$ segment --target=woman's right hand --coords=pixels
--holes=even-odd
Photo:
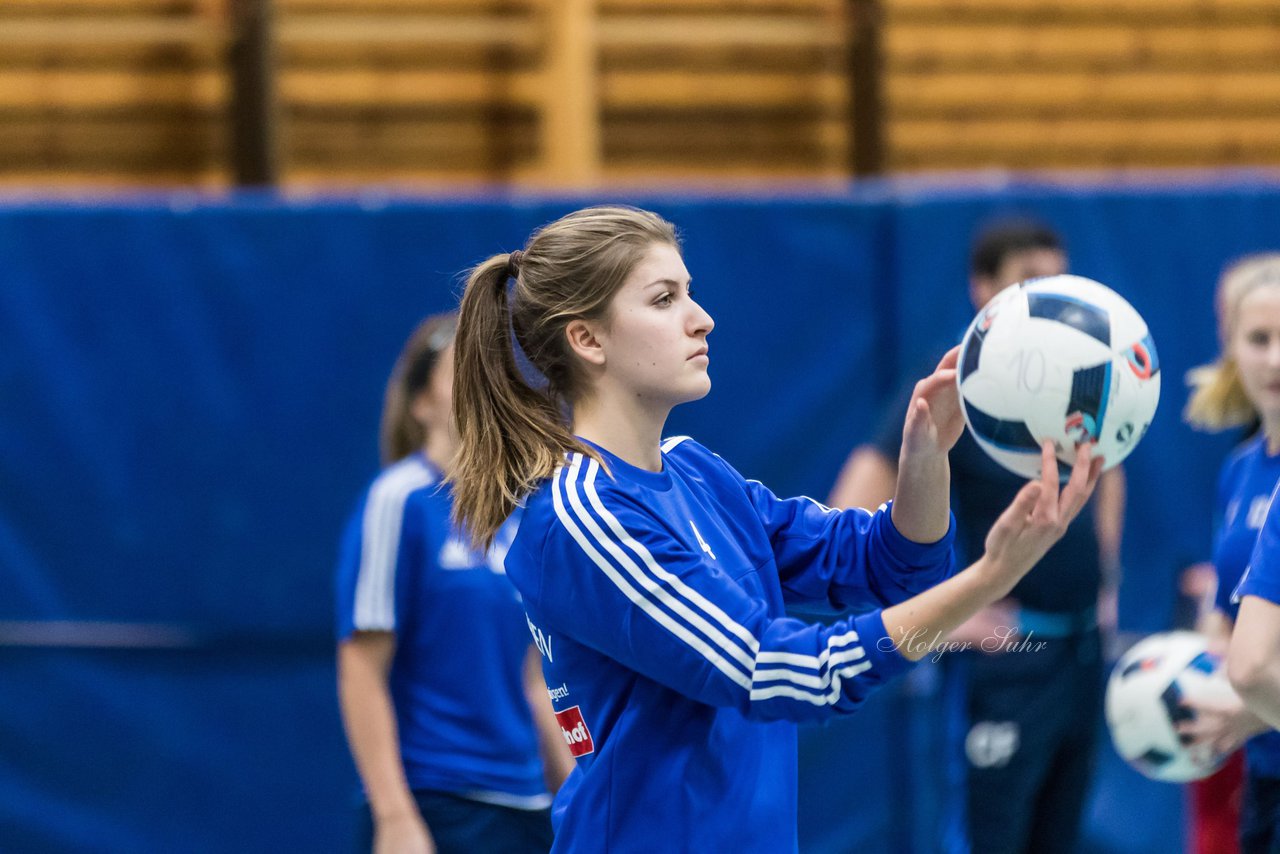
[[[1077,447],[1075,463],[1068,483],[1060,492],[1057,459],[1052,443],[1046,440],[1042,445],[1042,477],[1025,485],[993,525],[986,539],[986,551],[982,562],[991,582],[1005,596],[1064,534],[1068,526],[1088,501],[1097,483],[1103,464],[1102,457],[1091,458],[1091,446],[1083,443]]]
[[[931,375],[919,381],[914,387],[904,426],[899,466],[917,456],[929,457],[948,454],[963,433],[965,422],[956,379],[960,347],[956,346],[946,353]]]
[[[375,820],[373,854],[435,854],[436,848],[424,821],[417,812],[390,816]]]
[[[1207,750],[1217,757],[1232,753],[1251,737],[1267,730],[1267,725],[1246,708],[1238,697],[1232,697],[1213,701],[1184,699],[1182,704],[1194,712],[1194,718],[1180,722],[1177,726],[1177,731],[1183,743],[1193,749]]]

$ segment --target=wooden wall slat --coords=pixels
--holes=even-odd
[[[1213,116],[1259,112],[1280,114],[1280,74],[1273,72],[1218,73],[1130,71],[1109,73],[1065,71],[1049,73],[969,72],[938,75],[894,75],[886,90],[896,118],[934,114],[1000,116],[1037,114],[1067,117],[1104,114],[1115,116],[1193,114]]]
[[[541,9],[547,0],[273,0],[277,15],[328,13],[356,16],[367,14],[391,14],[420,15],[425,13],[438,14],[496,14],[527,13]]]
[[[0,22],[6,23],[8,18],[22,18],[38,15],[49,17],[68,15],[93,15],[108,18],[123,15],[173,16],[208,14],[220,10],[228,0],[5,0],[0,5]]]
[[[225,105],[227,92],[226,75],[218,71],[201,70],[193,72],[180,70],[144,71],[87,71],[75,69],[52,74],[35,71],[7,71],[0,75],[0,108],[25,108],[49,113],[78,109],[102,111],[147,106],[159,107],[189,105],[210,109],[220,109]]]
[[[1031,25],[1066,22],[1111,25],[1148,25],[1156,23],[1202,25],[1209,23],[1248,22],[1267,23],[1280,19],[1280,9],[1270,0],[884,0],[886,23],[891,26],[910,21],[942,25],[972,22],[980,22],[992,25]]]
[[[1280,164],[1280,4],[1263,0],[884,0],[886,148],[891,168],[899,170],[990,168],[1101,168]]]
[[[973,123],[934,121],[908,121],[895,124],[891,140],[895,169],[964,168],[1017,164],[1021,167],[1074,167],[1089,163],[1099,167],[1198,167],[1251,164],[1273,155],[1280,146],[1280,118],[1219,119],[1209,123],[1196,118],[1164,119],[1119,122],[1104,120],[1076,120],[1052,122],[1037,120],[1010,120]]]
[[[1005,69],[1015,72],[1081,67],[1101,70],[1136,68],[1209,71],[1219,68],[1275,70],[1280,62],[1280,29],[1230,24],[1216,27],[1065,25],[1037,26],[924,24],[914,23],[888,27],[885,37],[885,60],[890,76],[927,71],[937,73]]]
[[[380,71],[356,67],[352,68],[297,71],[287,69],[281,73],[278,82],[282,107],[330,105],[352,109],[424,105],[494,105],[537,106],[543,99],[542,77],[538,72],[519,72],[511,74],[496,74],[480,70],[410,70]]]
[[[534,20],[526,16],[487,16],[469,14],[456,16],[434,15],[395,16],[391,15],[373,15],[356,18],[332,15],[282,19],[276,37],[285,50],[301,43],[321,47],[358,45],[362,46],[391,47],[406,45],[429,49],[448,46],[469,46],[502,47],[529,50],[541,44],[541,35]]]

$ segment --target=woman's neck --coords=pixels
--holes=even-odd
[[[429,462],[442,473],[448,476],[457,450],[456,442],[448,430],[436,430],[428,432],[427,439],[423,447],[423,452]]]
[[[1266,451],[1269,457],[1280,453],[1280,414],[1269,419],[1264,418],[1262,424],[1261,430],[1265,438],[1266,446]]]
[[[573,419],[573,433],[599,445],[633,466],[655,472],[662,471],[660,443],[669,408],[658,409],[633,397],[614,395],[602,391],[574,406]]]

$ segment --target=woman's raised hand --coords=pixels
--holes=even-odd
[[[955,445],[963,431],[965,423],[959,397],[956,370],[960,350],[958,346],[948,351],[931,375],[919,381],[914,388],[904,427],[902,451],[904,455],[925,454],[946,454]]]

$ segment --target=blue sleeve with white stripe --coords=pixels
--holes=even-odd
[[[828,625],[815,625],[783,615],[777,589],[770,595],[768,575],[757,571],[737,544],[721,543],[718,557],[677,535],[672,524],[684,524],[653,504],[657,494],[633,494],[603,476],[597,482],[598,464],[580,459],[560,471],[549,485],[555,514],[536,553],[526,558],[539,568],[536,608],[558,630],[635,671],[702,703],[734,708],[755,719],[813,720],[856,709],[871,691],[910,666],[888,640],[879,610]],[[710,518],[700,520],[705,531],[712,528]]]
[[[890,501],[873,514],[862,508],[835,510],[807,498],[780,499],[758,481],[744,481],[750,497],[773,544],[783,588],[789,602],[812,602],[825,599],[838,609],[884,607],[900,603],[950,577],[957,570],[954,551],[955,519],[951,516],[947,533],[935,543],[923,544],[908,540],[893,526]]]
[[[411,458],[386,470],[374,481],[347,526],[341,541],[336,579],[337,635],[341,641],[356,631],[395,631],[399,622],[399,609],[404,601],[403,588],[412,577],[404,568],[421,555],[424,531],[418,514],[407,513],[415,493],[434,482],[434,474],[415,459]]]
[[[1280,605],[1280,503],[1274,493],[1249,566],[1246,570],[1233,599],[1237,602],[1247,595],[1252,595]]]

